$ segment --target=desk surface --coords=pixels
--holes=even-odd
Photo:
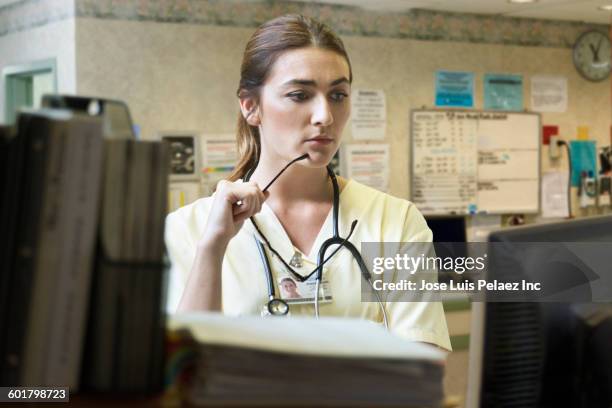
[[[132,408],[157,407],[161,408],[172,407],[190,407],[191,405],[181,403],[176,397],[168,396],[146,397],[105,397],[90,395],[76,394],[78,395],[71,395],[68,406],[78,407],[99,408],[105,407],[120,408]],[[457,408],[461,406],[460,402],[457,398],[449,397],[444,402],[443,408]],[[49,408],[48,403],[27,403],[19,406],[30,407],[40,407]],[[356,406],[352,403],[351,408],[377,408],[381,407],[379,404],[375,405],[367,404],[369,405]],[[298,402],[290,408],[317,408],[310,405],[301,405]],[[207,405],[208,408],[232,408],[232,406],[225,405]],[[269,408],[269,405],[260,405],[262,406],[249,405],[248,408]],[[331,408],[339,405],[328,404],[320,408]],[[245,405],[236,405],[234,408],[245,408]],[[289,407],[283,406],[275,405],[276,408]],[[341,406],[346,408],[346,405]]]

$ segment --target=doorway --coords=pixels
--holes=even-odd
[[[40,107],[41,98],[45,94],[57,92],[57,84],[56,61],[53,59],[6,67],[3,69],[2,74],[4,85],[4,103],[5,109],[4,116],[6,124],[14,124],[18,110],[25,107],[34,108]]]

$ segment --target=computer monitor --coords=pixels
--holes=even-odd
[[[612,406],[612,307],[610,303],[548,302],[473,302],[472,307],[472,319],[467,407],[608,407]],[[612,216],[602,216],[541,225],[520,227],[494,232],[489,237],[489,243],[502,243],[507,246],[518,245],[525,242],[612,242]],[[487,280],[495,279],[497,271],[489,266]],[[540,269],[523,271],[537,280]],[[495,262],[493,258],[489,260],[489,265]]]
[[[105,139],[109,139],[132,140],[137,138],[134,132],[134,127],[130,112],[127,104],[122,101],[95,97],[53,94],[44,94],[41,101],[41,106],[45,108],[58,109],[63,109],[95,116],[101,117],[103,122],[103,134]]]
[[[466,226],[465,217],[461,216],[426,216],[425,218],[427,223],[433,234],[433,242],[466,242]]]
[[[424,218],[432,232],[435,252],[437,256],[444,259],[449,258],[465,258],[468,254],[466,240],[466,221],[464,216],[428,216]],[[438,271],[438,282],[449,283],[452,279],[456,282],[460,282],[468,278],[466,275],[457,274],[452,271]]]

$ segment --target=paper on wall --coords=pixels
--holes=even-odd
[[[412,144],[413,149],[411,198],[423,213],[471,213],[477,211],[477,148],[478,120],[465,120],[466,113],[449,112],[421,112],[413,114],[412,123]]]
[[[351,122],[352,138],[355,140],[380,140],[384,139],[386,130],[386,98],[383,90],[356,90],[352,92],[351,105]]]
[[[440,107],[474,107],[474,74],[470,72],[444,71],[437,71],[435,74],[435,106]]]
[[[568,204],[568,173],[565,171],[550,171],[542,174],[541,192],[542,196],[541,200],[542,204],[542,218],[549,218],[568,217],[569,213]]]
[[[523,110],[523,82],[522,75],[502,74],[485,74],[484,79],[484,105],[485,109],[513,111],[519,111]]]
[[[168,194],[168,212],[174,211],[183,206],[191,203],[201,197],[200,188],[200,184],[197,182],[190,182],[186,181],[184,182],[173,182],[169,183]]]
[[[237,149],[235,136],[230,134],[224,134],[222,135],[206,135],[200,144],[202,149],[201,154],[203,164],[201,171],[203,190],[204,195],[211,195],[216,185],[219,180],[227,178],[229,176],[237,162]]]
[[[344,147],[346,159],[347,177],[384,192],[388,192],[389,178],[389,144],[351,144]]]
[[[552,76],[538,75],[531,78],[531,107],[533,111],[544,112],[565,112],[567,108],[568,93],[567,86],[567,78],[559,76]]]

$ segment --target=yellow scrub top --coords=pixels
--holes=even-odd
[[[359,250],[362,242],[432,242],[432,233],[418,209],[410,202],[381,192],[353,180],[349,180],[340,194],[339,219],[339,232],[342,239],[348,235],[353,220],[359,221],[350,240]],[[267,279],[254,237],[256,232],[250,220],[246,220],[238,234],[229,242],[222,264],[222,312],[227,315],[259,315],[268,299]],[[166,220],[165,239],[171,263],[167,308],[170,313],[176,310],[189,275],[195,255],[196,245],[203,233],[210,208],[214,199],[214,195],[196,201],[169,214]],[[382,322],[382,312],[377,302],[361,302],[361,283],[368,284],[363,280],[359,267],[348,250],[340,249],[324,266],[323,280],[329,280],[333,301],[329,303],[319,303],[320,316],[342,316],[367,319],[376,322]],[[390,330],[396,335],[410,340],[430,342],[450,351],[451,346],[442,304],[438,302],[384,302],[388,317]],[[283,259],[288,263],[297,251],[301,254],[303,266],[294,270],[305,276],[316,267],[317,255],[321,244],[333,235],[333,218],[331,209],[308,255],[304,254],[294,247],[281,224],[269,206],[264,203],[261,212],[254,216],[260,229]],[[265,247],[275,280],[286,274],[280,261]],[[310,304],[290,304],[290,314],[314,316],[314,306]],[[326,256],[334,250],[335,244],[327,251]],[[277,295],[280,290],[276,284]]]

